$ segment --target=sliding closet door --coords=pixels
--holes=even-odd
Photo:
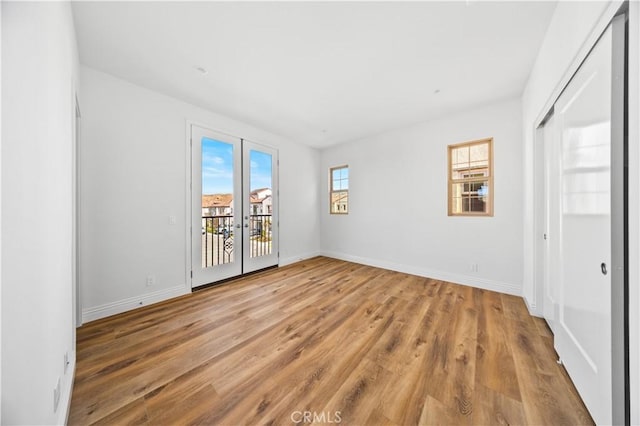
[[[542,194],[539,208],[541,208],[542,250],[539,261],[543,264],[542,270],[543,296],[543,315],[552,331],[555,332],[557,319],[559,278],[562,270],[562,255],[560,242],[561,238],[561,196],[560,185],[561,179],[560,168],[561,150],[556,135],[556,122],[553,114],[548,117],[541,132],[542,138],[542,164],[541,177]]]
[[[622,211],[612,197],[612,174],[621,172],[612,169],[613,157],[620,151],[613,145],[612,110],[616,110],[617,101],[611,94],[617,80],[613,76],[613,31],[611,25],[602,36],[555,104],[555,139],[559,146],[558,180],[557,187],[560,191],[558,238],[553,242],[561,260],[558,271],[557,314],[555,329],[555,345],[561,359],[592,416],[597,424],[612,424],[614,401],[612,396],[615,383],[612,374],[612,294],[619,283],[612,281],[612,270],[622,267],[621,259],[612,257],[612,226],[616,223],[611,214]]]

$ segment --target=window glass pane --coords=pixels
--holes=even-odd
[[[469,166],[471,170],[484,167],[488,167],[489,163],[489,146],[488,142],[483,144],[476,144],[470,146],[470,161]],[[488,169],[485,170],[488,176]]]
[[[453,164],[459,166],[463,167],[469,163],[469,148],[465,146],[466,147],[454,148],[452,154],[452,158]]]
[[[331,194],[331,212],[336,213],[346,213],[348,210],[348,192],[335,192]]]
[[[469,169],[470,165],[469,160],[469,147],[467,146],[452,149],[451,162],[452,160],[451,169],[451,179],[459,179],[463,177],[461,173],[467,173]]]
[[[250,192],[261,190],[261,194],[262,196],[271,194],[272,182],[272,155],[260,151],[250,150],[250,165],[251,169],[250,174]]]
[[[251,207],[249,229],[250,234],[249,253],[251,258],[269,255],[272,253],[272,217],[273,213],[272,192],[272,171],[273,159],[271,154],[260,151],[250,150],[250,192],[249,200]]]
[[[482,162],[487,163],[489,158],[489,146],[486,142],[482,144],[471,145],[470,150],[470,162]]]
[[[455,183],[451,185],[451,207],[452,213],[482,213],[487,212],[489,191],[489,181],[475,181],[477,182]]]
[[[486,211],[486,202],[481,198],[471,196],[473,197],[469,197],[469,199],[468,212],[481,213]]]
[[[211,139],[205,137],[201,139],[202,155],[202,190],[203,194],[233,194],[233,145],[231,144]]]
[[[204,137],[201,141],[202,199],[202,267],[207,268],[234,262],[233,223],[233,145],[228,143]]]
[[[332,172],[332,179],[335,180],[340,179],[341,175],[341,170],[343,169],[334,169]]]
[[[459,170],[457,170],[453,169],[451,178],[455,180],[458,179],[462,179],[468,177],[468,170],[466,167],[465,169]]]

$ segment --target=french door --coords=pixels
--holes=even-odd
[[[192,287],[197,287],[258,270],[278,264],[278,211],[277,150],[198,126],[191,125],[191,247]]]

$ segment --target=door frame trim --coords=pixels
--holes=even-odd
[[[628,86],[628,5],[625,5],[611,21],[612,35],[611,148],[611,266],[611,305],[612,373],[612,423],[630,425],[630,382],[629,359],[629,296],[628,221],[628,98],[626,94]],[[615,309],[621,305],[623,309]]]

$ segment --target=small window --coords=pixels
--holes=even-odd
[[[330,214],[348,214],[349,171],[348,166],[340,166],[329,169],[330,179]]]
[[[448,146],[449,175],[448,180],[448,212],[449,216],[459,215],[464,216],[493,216],[493,138],[486,139]]]

